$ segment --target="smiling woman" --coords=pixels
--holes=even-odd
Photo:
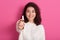
[[[35,3],[31,2],[29,2],[24,8],[23,12],[24,20],[22,19],[18,20],[16,24],[16,28],[17,32],[19,32],[20,36],[19,34],[19,40],[45,40],[45,31],[43,25],[41,23],[41,17],[39,8]]]
[[[30,18],[28,20],[28,17],[27,16],[28,16],[28,14],[30,14],[30,16],[33,16],[32,18],[33,18],[34,22],[37,25],[41,24],[41,15],[40,15],[40,10],[39,10],[39,7],[35,3],[32,2],[30,2],[28,4],[27,3],[23,11],[24,19],[25,22],[28,22]],[[34,16],[35,16],[35,17]],[[34,18],[33,17],[34,17]],[[31,20],[32,20],[32,19]]]

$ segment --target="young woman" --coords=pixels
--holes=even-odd
[[[35,3],[31,2],[29,2],[24,8],[23,12],[24,20],[22,19],[18,20],[16,24],[16,29],[18,33],[19,31],[19,40],[45,40],[45,33],[43,25],[41,23],[41,18],[40,11],[38,7]]]

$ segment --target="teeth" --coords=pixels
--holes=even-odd
[[[31,15],[30,17],[32,17]]]
[[[28,16],[31,17],[33,16]]]

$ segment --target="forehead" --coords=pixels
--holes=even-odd
[[[34,7],[28,7],[27,10],[35,10]]]

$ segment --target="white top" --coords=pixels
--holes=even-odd
[[[18,29],[18,25],[19,19],[16,24],[16,30],[19,34],[19,39],[17,40],[45,40],[45,33],[43,25],[41,24],[37,26],[36,24],[28,22],[27,24],[26,22],[23,30]]]

